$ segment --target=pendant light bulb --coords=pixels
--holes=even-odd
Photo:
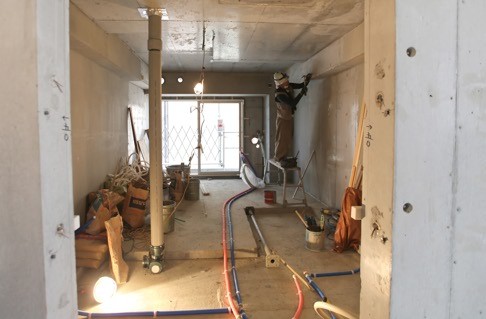
[[[199,95],[203,93],[204,85],[203,86],[203,81],[199,82],[195,85],[194,90],[195,94]]]

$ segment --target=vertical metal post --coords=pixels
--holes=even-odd
[[[198,145],[197,149],[198,153],[198,174],[201,174],[202,151],[201,144],[202,146],[202,136],[201,117],[201,111],[204,106],[203,107],[204,103],[202,100],[198,102],[197,106],[197,111],[198,111],[197,115],[198,135]]]
[[[163,184],[162,161],[162,119],[161,96],[161,53],[162,47],[161,32],[162,22],[161,24],[162,10],[155,8],[149,8],[147,11],[149,21],[148,28],[149,71],[149,128],[150,150],[150,203],[151,225],[151,245],[149,255],[144,257],[144,266],[149,268],[152,273],[160,273],[164,266],[164,247],[163,220]]]

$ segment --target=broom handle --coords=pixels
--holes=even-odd
[[[295,209],[295,213],[299,218],[302,222],[307,229],[308,227],[308,226],[306,222],[302,217],[298,211],[296,210]]]

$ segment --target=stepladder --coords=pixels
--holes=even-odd
[[[301,168],[299,166],[291,167],[284,167],[277,161],[271,158],[268,162],[275,167],[281,171],[283,175],[282,190],[282,206],[285,207],[292,205],[303,205],[307,206],[306,192],[305,191],[303,177]],[[288,191],[292,189],[294,190],[291,201],[287,200]],[[288,183],[291,174],[294,174],[293,178],[297,178],[297,182]],[[300,189],[302,194],[303,195],[296,197]]]

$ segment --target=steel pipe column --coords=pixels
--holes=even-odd
[[[164,266],[164,247],[163,220],[163,183],[162,160],[162,119],[161,96],[161,52],[162,48],[161,31],[162,24],[161,20],[162,16],[162,9],[150,8],[147,11],[149,21],[148,28],[149,72],[149,129],[150,151],[150,204],[151,226],[151,245],[149,255],[144,257],[144,266],[149,268],[152,273],[160,273]]]

